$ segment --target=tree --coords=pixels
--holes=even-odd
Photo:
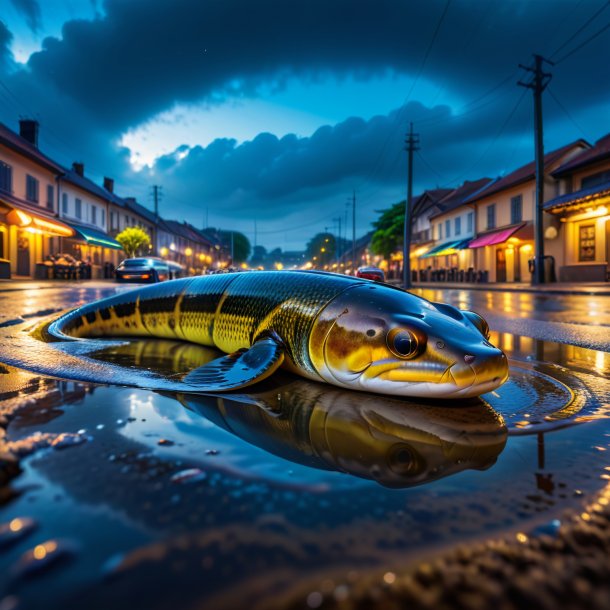
[[[251,246],[247,237],[242,233],[235,231],[223,231],[219,231],[223,246],[227,252],[231,255],[231,244],[233,241],[233,264],[237,263],[238,264],[247,260],[251,251]]]
[[[389,260],[392,253],[398,250],[403,245],[404,237],[404,208],[405,204],[403,200],[402,202],[395,203],[392,207],[381,212],[381,216],[373,224],[375,231],[372,237],[371,244],[371,248],[374,254],[382,255],[384,259]]]
[[[252,255],[250,259],[250,263],[252,267],[264,266],[266,262],[267,255],[267,251],[265,247],[260,245],[256,245],[258,246],[254,246]]]
[[[327,232],[316,234],[309,242],[306,247],[306,256],[312,263],[314,267],[322,267],[331,263],[335,260],[335,251],[336,245],[335,236]]]
[[[122,247],[129,259],[133,257],[144,248],[147,252],[151,242],[150,237],[146,231],[139,227],[128,227],[116,236],[116,239]]]

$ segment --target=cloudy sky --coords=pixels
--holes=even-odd
[[[593,142],[610,131],[610,3],[606,0],[314,0],[299,3],[285,0],[3,0],[0,16],[0,121],[17,131],[19,117],[36,117],[41,124],[40,149],[64,164],[83,161],[86,175],[99,183],[104,176],[114,177],[119,195],[134,195],[151,208],[150,186],[163,185],[161,212],[164,217],[242,231],[267,248],[300,249],[315,232],[345,226],[347,200],[356,192],[357,234],[367,232],[378,211],[405,197],[406,177],[404,139],[410,120],[422,139],[414,170],[415,190],[460,184],[463,180],[503,174],[533,159],[532,92],[516,84],[528,75],[517,64],[531,64],[533,52],[554,60],[552,81],[544,95],[545,145],[549,150],[581,137]]]

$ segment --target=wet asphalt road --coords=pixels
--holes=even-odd
[[[492,330],[535,339],[569,344],[592,349],[610,351],[610,296],[540,294],[478,290],[434,289],[414,289],[413,292],[433,301],[450,303],[462,309],[471,309],[483,315],[487,320]],[[112,282],[46,283],[22,284],[24,289],[14,290],[10,283],[0,284],[0,324],[17,316],[35,316],[42,312],[71,308],[93,300],[136,287],[128,284],[118,286]]]
[[[456,541],[474,541],[516,530],[519,545],[533,532],[547,536],[549,548],[539,555],[540,571],[551,590],[550,609],[571,593],[578,604],[592,595],[560,590],[560,560],[548,563],[548,552],[569,546],[568,514],[579,515],[578,528],[591,525],[586,503],[608,482],[610,345],[610,297],[444,289],[413,291],[422,296],[481,313],[491,325],[493,342],[519,361],[508,384],[488,399],[509,427],[494,434],[494,455],[478,456],[479,464],[453,460],[464,472],[409,489],[389,489],[342,473],[351,470],[344,465],[327,472],[314,464],[298,465],[299,455],[312,449],[302,435],[304,415],[318,413],[323,403],[302,394],[294,403],[296,434],[292,439],[272,408],[259,412],[247,404],[181,404],[173,398],[144,390],[49,380],[37,383],[17,397],[6,391],[5,411],[12,399],[24,401],[5,432],[15,454],[23,450],[22,474],[14,477],[12,494],[0,499],[0,523],[31,516],[40,522],[33,535],[3,550],[5,563],[13,571],[32,543],[57,540],[67,560],[34,577],[11,581],[5,599],[0,577],[0,609],[37,608],[42,598],[56,600],[47,607],[101,607],[144,607],[165,609],[169,598],[175,607],[239,608],[247,597],[254,607],[271,608],[269,591],[284,592],[286,599],[274,596],[275,607],[405,607],[395,598],[390,604],[368,580],[359,594],[356,583],[371,577],[392,584],[410,559]],[[428,564],[421,564],[422,578],[399,594],[413,607],[531,607],[536,590],[526,573],[514,606],[496,605],[499,596],[506,601],[510,596],[498,587],[513,580],[508,555],[520,566],[524,552],[507,547],[481,559],[475,587],[467,583],[478,563],[464,554],[434,577]],[[0,285],[0,327],[20,324],[133,287],[105,282]],[[591,552],[607,557],[605,521],[583,544],[577,539],[576,558],[568,557],[564,573],[584,572],[581,581],[598,592],[598,601],[586,607],[606,609],[610,593],[605,572],[596,576],[585,560],[604,566]],[[416,434],[419,441],[441,434],[440,447],[458,449],[448,415],[463,417],[467,410],[441,411],[438,421],[431,419],[428,405],[424,428]],[[75,450],[45,450],[53,436],[67,432],[63,447],[78,446]],[[458,587],[455,599],[443,605],[429,597],[451,590],[452,577]],[[146,353],[138,351],[114,355],[126,367]],[[564,409],[572,391],[583,399]],[[288,462],[272,456],[286,445]],[[340,395],[329,412],[336,413],[345,395]],[[565,425],[576,416],[587,425]],[[183,353],[183,365],[189,370],[189,353]],[[383,411],[378,403],[372,410],[378,415]],[[31,443],[41,448],[29,454]],[[533,564],[532,548],[526,560]]]

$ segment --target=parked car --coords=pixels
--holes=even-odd
[[[153,283],[163,281],[170,279],[170,271],[167,262],[153,257],[148,257],[144,258],[136,258],[126,259],[119,264],[115,272],[115,278],[117,282],[146,282]]]
[[[187,275],[186,268],[182,265],[176,262],[170,261],[166,261],[169,269],[169,279],[176,279]]]
[[[372,280],[380,282],[385,282],[385,275],[383,270],[379,268],[375,267],[359,267],[356,273],[356,277]]]

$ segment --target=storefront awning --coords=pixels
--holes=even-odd
[[[53,218],[48,217],[19,209],[13,208],[7,216],[8,222],[33,233],[64,237],[70,237],[74,235],[74,231],[66,224]]]
[[[468,248],[476,248],[500,244],[506,241],[520,229],[526,226],[524,222],[522,224],[490,232],[476,238],[469,244]]]
[[[85,242],[90,245],[99,246],[113,249],[122,250],[122,246],[114,239],[102,231],[76,224],[68,223],[70,227],[74,230],[75,234],[74,238]]]
[[[446,255],[453,254],[468,247],[470,239],[466,239],[462,240],[457,240],[441,244],[433,248],[420,258],[428,258],[436,256],[441,256]]]

